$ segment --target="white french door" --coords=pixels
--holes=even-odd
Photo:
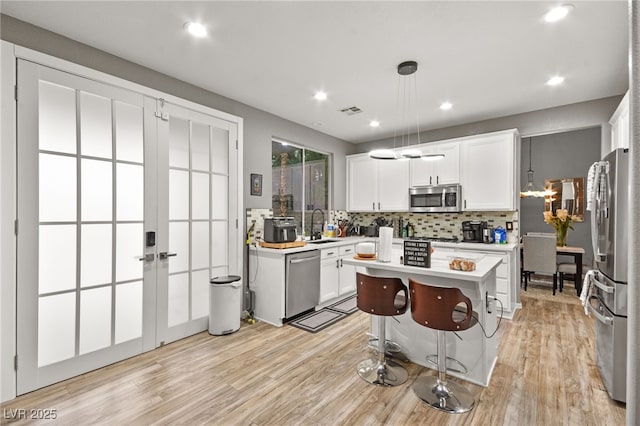
[[[161,255],[158,270],[158,319],[157,344],[161,345],[193,334],[208,327],[209,303],[209,281],[211,277],[234,274],[241,268],[235,255],[237,251],[237,200],[239,189],[236,175],[230,166],[238,162],[236,146],[237,124],[163,101],[160,106],[164,120],[158,122],[159,169],[158,186],[169,191],[159,191],[158,203],[158,249]]]
[[[208,280],[212,276],[238,272],[237,258],[226,254],[238,243],[236,224],[237,171],[236,124],[163,102],[134,92],[25,61],[18,60],[18,148],[17,389],[18,395],[155,348],[162,344],[205,330],[208,323]]]

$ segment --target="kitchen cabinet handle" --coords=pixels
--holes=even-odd
[[[336,261],[336,268],[339,268],[340,266],[340,261],[338,258]]]
[[[467,206],[467,202],[465,198],[464,203],[464,207],[466,210]]]
[[[380,204],[380,202],[378,202],[378,210],[380,210],[381,209]]]
[[[327,252],[327,255],[330,256],[336,253],[334,252]]]
[[[340,267],[343,267],[343,259],[340,259]]]
[[[436,184],[439,184],[439,176],[436,176]]]
[[[372,210],[375,210],[375,202],[373,202],[372,205]]]
[[[429,183],[431,186],[432,182],[432,176],[430,176],[430,181]]]

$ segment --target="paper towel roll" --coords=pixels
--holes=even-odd
[[[381,262],[390,262],[391,260],[392,249],[393,235],[393,227],[379,227],[379,241],[378,260]]]

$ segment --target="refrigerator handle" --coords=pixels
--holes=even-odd
[[[607,195],[607,175],[608,163],[604,162],[600,162],[597,167],[594,179],[594,184],[592,189],[593,194],[589,195],[593,197],[592,202],[594,209],[591,219],[591,234],[594,257],[597,262],[603,262],[606,258],[606,253],[601,253],[599,242],[600,237],[599,232],[605,232],[605,229],[600,229],[599,225],[602,225],[602,216],[608,217],[608,209],[606,197]]]
[[[613,318],[602,314],[595,308],[593,306],[591,302],[592,299],[597,299],[597,296],[591,296],[588,301],[587,305],[589,309],[596,319],[602,323],[606,325],[609,325],[613,323]]]
[[[606,293],[613,294],[615,289],[613,286],[609,286],[603,283],[596,278],[596,276],[592,276],[591,279],[594,285],[601,290]]]

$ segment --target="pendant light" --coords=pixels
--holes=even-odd
[[[406,127],[406,134],[407,148],[402,150],[399,154],[395,151],[396,145],[397,129],[394,133],[393,144],[394,149],[378,149],[369,152],[369,157],[382,160],[397,160],[422,158],[426,160],[438,160],[444,158],[444,154],[433,154],[423,155],[419,149],[415,148],[409,148],[410,144],[409,140],[410,132],[409,130],[410,126],[406,124],[411,94],[409,76],[413,75],[413,88],[416,113],[416,126],[417,144],[420,145],[420,131],[417,107],[417,88],[415,76],[418,66],[417,61],[404,61],[397,66],[398,79],[397,108],[401,123],[401,146],[404,146],[404,141],[405,137],[403,132]]]
[[[527,183],[523,188],[520,193],[521,198],[535,197],[537,198],[546,196],[546,192],[536,187],[534,183],[534,178],[533,176],[534,172],[531,165],[532,159],[531,150],[532,152],[532,144],[531,137],[529,137],[529,168],[527,172]]]

